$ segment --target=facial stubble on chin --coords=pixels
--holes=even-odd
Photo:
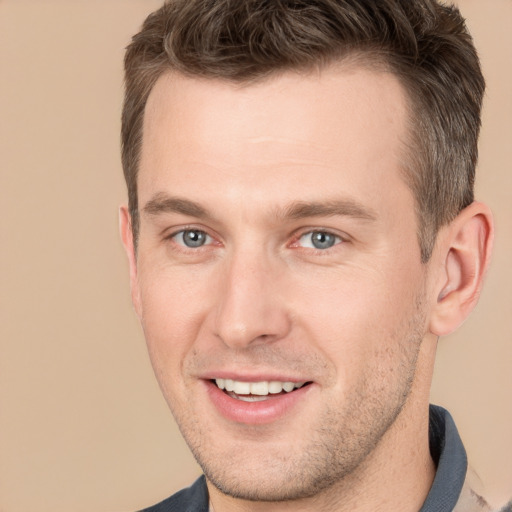
[[[380,379],[375,379],[375,367],[367,368],[366,374],[344,399],[343,407],[327,404],[301,448],[291,445],[284,448],[265,443],[268,439],[264,436],[259,436],[256,430],[250,436],[249,449],[245,453],[243,444],[219,453],[215,446],[215,442],[190,410],[185,413],[189,418],[174,414],[181,432],[209,482],[226,495],[249,501],[276,502],[295,500],[316,496],[336,486],[342,489],[344,484],[350,485],[363,472],[369,457],[400,414],[410,394],[415,375],[416,365],[423,335],[425,316],[423,301],[419,298],[415,303],[415,311],[401,327],[390,337],[391,341],[376,354],[377,358],[388,352],[390,343],[396,344],[394,349],[399,351],[399,364],[393,368],[394,384],[390,382],[385,368],[380,368]],[[261,442],[261,451],[254,448],[259,438]]]

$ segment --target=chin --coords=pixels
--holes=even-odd
[[[222,493],[231,497],[248,501],[279,502],[310,498],[338,485],[355,473],[367,454],[372,448],[368,446],[361,452],[360,445],[356,447],[354,443],[348,442],[336,447],[327,444],[322,437],[313,434],[306,446],[265,444],[261,438],[259,443],[248,443],[244,446],[236,443],[231,444],[229,448],[221,452],[210,450],[206,453],[201,453],[206,444],[199,445],[193,452],[208,481]]]
[[[262,468],[258,472],[258,476],[254,478],[246,476],[230,475],[214,473],[203,468],[208,481],[224,494],[242,500],[262,502],[281,502],[308,498],[317,495],[335,483],[337,479],[328,478],[314,479],[309,478],[303,474],[295,474],[281,473],[278,478],[268,475],[268,470]]]

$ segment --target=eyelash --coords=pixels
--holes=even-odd
[[[292,243],[287,246],[290,247],[318,253],[328,253],[337,246],[347,241],[346,238],[327,229],[315,228],[302,231],[294,237]],[[215,238],[202,229],[193,227],[186,227],[174,232],[164,238],[174,241],[181,251],[198,251],[210,245],[219,245],[219,242],[215,243]],[[313,247],[300,246],[300,240],[307,236],[313,237],[314,234],[334,238],[332,245],[324,248],[314,247],[314,241],[310,242]],[[187,232],[197,234],[205,237],[205,242],[194,247],[186,245],[183,238]],[[181,235],[181,239],[180,243],[176,238]]]
[[[335,247],[345,242],[346,242],[346,238],[327,229],[316,228],[304,230],[297,235],[294,240],[289,246],[308,251],[313,251],[317,253],[328,253],[332,250],[335,250]],[[308,236],[312,238],[315,234],[334,238],[333,244],[331,246],[323,248],[314,247],[307,247],[299,245],[301,240],[305,237]],[[315,245],[314,244],[311,240],[311,245]]]
[[[183,250],[191,250],[196,251],[205,247],[205,246],[212,245],[212,241],[214,241],[214,237],[208,234],[205,230],[197,228],[191,227],[186,227],[176,231],[165,237],[167,240],[171,240]],[[194,233],[206,236],[206,242],[196,247],[188,246],[184,243],[183,237],[187,233]],[[181,234],[182,241],[181,243],[177,241],[177,237]]]

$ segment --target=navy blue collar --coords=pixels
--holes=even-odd
[[[422,507],[419,512],[451,512],[456,505],[463,487],[467,470],[467,455],[452,417],[449,412],[438,406],[430,405],[429,436],[430,450],[432,458],[437,467],[435,478],[429,493]]]

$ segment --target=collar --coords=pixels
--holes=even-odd
[[[431,455],[437,468],[433,484],[420,512],[431,512],[452,511],[458,502],[465,480],[467,469],[467,455],[452,417],[449,412],[438,406],[431,405],[429,420],[429,441]]]
[[[429,422],[429,439],[431,456],[437,467],[436,473],[433,484],[420,512],[491,512],[488,503],[473,489],[477,482],[476,474],[468,472],[467,456],[453,419],[447,410],[431,404]]]

